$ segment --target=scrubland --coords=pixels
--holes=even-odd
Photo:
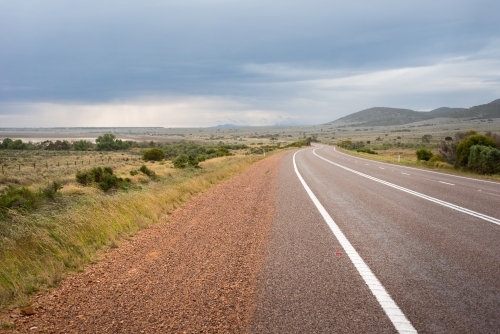
[[[95,261],[99,258],[100,251],[110,247],[116,247],[124,240],[154,223],[168,223],[168,214],[183,203],[212,186],[237,174],[262,157],[258,155],[240,155],[215,158],[200,163],[200,168],[174,169],[170,161],[152,162],[141,161],[139,152],[134,151],[105,153],[93,152],[58,152],[5,152],[0,152],[5,166],[0,178],[1,187],[24,186],[34,191],[50,182],[57,181],[63,186],[53,198],[45,201],[34,210],[8,209],[0,221],[0,310],[29,304],[29,295],[56,285],[67,273],[82,270],[85,264]],[[75,179],[75,172],[97,166],[110,166],[119,177],[130,179],[130,188],[104,192],[97,187],[80,185]],[[154,178],[143,173],[129,173],[138,169],[145,164],[148,169],[154,171]]]

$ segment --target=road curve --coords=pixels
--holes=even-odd
[[[500,218],[500,184],[411,169],[361,159],[338,152],[332,147],[302,149],[296,155],[297,170],[313,193],[416,331],[423,333],[500,333],[500,226],[494,222]],[[322,333],[385,333],[396,332],[396,328],[330,229],[300,182],[293,168],[293,154],[289,154],[282,162],[278,184],[276,216],[273,235],[269,245],[267,261],[259,277],[252,332]],[[469,212],[491,217],[491,221],[486,220]]]

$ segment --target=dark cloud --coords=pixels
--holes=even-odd
[[[314,80],[336,77],[333,72],[362,73],[409,67],[429,66],[450,58],[475,54],[500,37],[500,26],[497,19],[500,5],[498,1],[377,1],[352,2],[328,1],[177,1],[96,1],[74,2],[49,0],[36,2],[19,0],[0,2],[0,102],[19,101],[45,102],[74,101],[81,103],[100,103],[150,95],[226,96],[250,99],[252,107],[288,111],[282,106],[292,97],[320,101],[314,92],[302,90],[295,82],[302,80]],[[247,69],[251,65],[285,65],[282,74]],[[298,73],[287,77],[287,67],[289,72],[298,69]]]

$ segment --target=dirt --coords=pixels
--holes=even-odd
[[[245,172],[203,193],[168,217],[168,222],[140,232],[136,237],[109,252],[101,262],[87,267],[84,272],[69,277],[58,287],[47,293],[33,298],[32,307],[35,314],[23,317],[18,310],[11,315],[16,327],[9,332],[90,333],[248,333],[253,311],[256,278],[264,258],[273,223],[278,167],[283,154],[257,162]]]

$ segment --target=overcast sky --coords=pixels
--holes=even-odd
[[[179,0],[106,1],[0,0],[0,127],[101,126],[162,126],[166,127],[211,126],[228,123],[244,125],[270,125],[278,123],[321,124],[366,108],[381,106],[428,110],[444,106],[468,107],[500,98],[500,0],[343,1]]]

